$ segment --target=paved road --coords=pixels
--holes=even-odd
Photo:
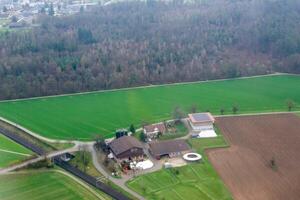
[[[117,178],[113,178],[104,168],[100,163],[100,162],[97,155],[98,154],[94,147],[90,145],[89,147],[89,151],[91,152],[93,160],[93,163],[97,170],[106,177],[108,177],[110,181],[111,181],[140,200],[145,200],[145,198],[140,195],[127,187],[126,182],[132,179],[136,176],[145,174],[157,171],[163,168],[163,161],[161,160],[157,160],[151,156],[149,152],[147,150],[145,153],[149,159],[153,162],[154,166],[152,168],[145,170],[140,170],[134,173],[126,174],[128,175],[123,174],[121,179]],[[144,149],[149,149],[148,144],[144,144]]]
[[[68,153],[74,152],[78,151],[78,146],[74,146],[74,147],[67,149],[59,151],[52,152],[43,156],[39,156],[39,157],[28,160],[19,164],[14,165],[6,168],[0,169],[0,175],[3,174],[14,171],[18,169],[19,169],[23,168],[31,164],[44,160],[45,158],[49,158],[50,159],[63,154]]]
[[[105,176],[110,178],[111,181],[117,185],[137,198],[137,199],[144,200],[144,198],[137,193],[131,190],[126,186],[126,182],[134,177],[133,173],[130,175],[126,175],[121,179],[116,179],[109,176],[111,175],[107,173],[99,163],[98,159],[97,154],[93,146],[94,142],[71,141],[72,142],[76,145],[71,148],[65,150],[53,152],[52,153],[29,160],[17,165],[0,170],[0,174],[6,173],[28,166],[28,165],[45,159],[45,156],[48,158],[52,158],[65,153],[70,152],[74,152],[79,150],[80,146],[87,146],[89,151],[92,153],[93,162],[97,170]],[[26,128],[22,127],[17,124],[0,117],[0,120],[4,121],[37,138],[44,141],[49,142],[60,142],[64,143],[69,141],[63,140],[54,140],[44,137],[32,132]],[[296,113],[300,113],[300,111],[294,111],[292,112],[269,112],[257,113],[245,114],[223,115],[218,115],[214,117],[226,117],[239,116],[260,115],[277,114]],[[162,163],[153,159],[151,155],[147,155],[152,161],[154,163],[154,167],[148,170],[142,171],[134,175],[148,173],[156,171],[162,168]],[[186,139],[190,137],[192,131],[189,131],[189,134],[180,139]],[[185,118],[183,123],[188,123]]]
[[[95,177],[90,176],[67,162],[63,161],[60,157],[62,154],[71,152],[78,151],[82,143],[80,142],[76,143],[74,147],[67,149],[53,152],[46,154],[44,150],[38,147],[34,144],[30,142],[16,134],[11,132],[8,130],[1,128],[0,134],[1,133],[33,151],[39,155],[37,158],[29,160],[18,165],[14,165],[14,166],[3,169],[1,169],[0,174],[4,174],[14,170],[28,166],[28,165],[42,160],[46,158],[53,158],[54,163],[63,169],[71,173],[87,183],[93,186],[109,195],[115,199],[120,200],[129,200],[129,198],[108,185],[98,181]],[[86,145],[93,146],[94,142],[86,143]]]
[[[54,163],[60,167],[74,175],[82,180],[100,190],[109,195],[113,198],[119,200],[130,200],[129,198],[122,193],[116,190],[110,186],[104,183],[99,181],[94,177],[82,171],[69,163],[64,161],[59,157],[55,157],[54,159]]]
[[[126,182],[130,179],[124,177],[121,179],[119,179],[111,177],[111,175],[105,171],[105,170],[101,165],[98,159],[97,153],[93,146],[89,145],[89,151],[90,151],[92,155],[93,163],[96,169],[102,174],[115,184],[122,188],[124,190],[129,193],[135,197],[140,200],[144,200],[146,199],[137,193],[133,191],[126,186]]]
[[[98,194],[100,193],[95,192],[95,190],[94,190],[90,187],[84,182],[80,179],[79,179],[76,177],[67,172],[60,170],[53,170],[59,173],[64,174],[64,175],[69,177],[75,181],[88,190],[100,199],[103,200],[107,199],[102,196]]]

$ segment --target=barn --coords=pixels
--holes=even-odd
[[[134,159],[143,158],[144,154],[143,146],[142,143],[135,138],[130,136],[124,136],[114,140],[110,143],[109,142],[109,147],[115,158],[122,160],[130,159]]]
[[[185,141],[186,140],[169,140],[165,141],[153,142],[149,143],[150,150],[149,148],[149,150],[152,156],[153,156],[157,159],[159,159],[162,157],[166,156],[170,157],[170,158],[179,156],[184,154],[190,152],[191,149]]]

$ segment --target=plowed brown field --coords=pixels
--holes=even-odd
[[[300,200],[300,118],[292,114],[280,114],[276,115],[249,116],[235,117],[223,117],[217,118],[217,124],[232,147],[225,149],[216,149],[207,151],[209,158],[231,192],[235,200]],[[270,162],[274,156],[277,169],[272,169]]]

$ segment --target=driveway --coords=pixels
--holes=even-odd
[[[135,197],[140,200],[144,200],[146,199],[137,193],[133,191],[126,186],[126,182],[133,177],[127,176],[125,176],[120,179],[111,177],[111,174],[110,174],[104,169],[100,163],[97,155],[97,151],[95,149],[93,145],[89,145],[89,147],[88,148],[92,155],[92,157],[93,163],[96,169],[102,174],[115,184],[120,187],[124,190],[129,193]]]

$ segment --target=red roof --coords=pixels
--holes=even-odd
[[[166,131],[166,128],[164,124],[162,123],[157,123],[159,124],[154,124],[146,126],[144,126],[145,131],[146,133],[150,132],[154,132],[157,131],[163,133]]]

